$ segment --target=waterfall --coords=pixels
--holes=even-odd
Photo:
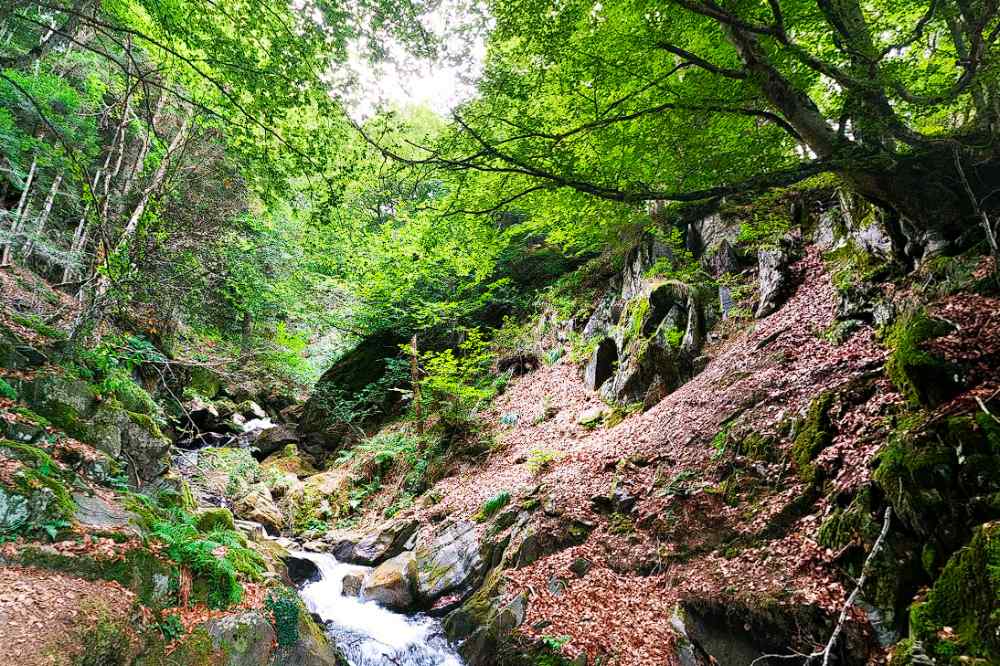
[[[301,586],[300,594],[308,609],[322,619],[331,638],[341,650],[352,666],[383,666],[388,663],[402,666],[462,666],[463,662],[449,645],[438,622],[426,616],[405,616],[388,610],[374,602],[342,595],[344,577],[359,569],[354,566],[338,562],[332,555],[307,552],[295,552],[296,557],[314,562],[319,569],[320,579]]]

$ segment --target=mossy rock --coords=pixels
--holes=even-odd
[[[204,627],[198,627],[175,645],[168,646],[155,628],[146,633],[146,642],[141,654],[135,659],[134,666],[216,666],[221,663],[226,663],[227,656],[220,650],[216,649],[211,637]]]
[[[199,531],[204,533],[208,533],[216,529],[235,531],[234,518],[232,512],[226,508],[219,507],[217,508],[209,508],[203,509],[198,512],[196,526]]]
[[[754,432],[750,432],[738,445],[738,450],[739,454],[753,461],[770,462],[776,462],[779,456],[779,453],[777,448],[778,438],[772,435],[767,435]]]
[[[960,656],[987,659],[991,664],[1000,661],[1000,521],[978,526],[969,544],[953,555],[931,589],[925,601],[914,605],[911,611],[911,634],[926,644],[929,651],[947,663],[957,663]]]
[[[63,471],[45,450],[30,444],[0,439],[0,456],[16,460],[22,463],[6,482],[0,484],[0,537],[13,537],[21,534],[34,535],[46,532],[53,536],[55,529],[68,526],[74,515],[75,504],[72,498],[72,485],[75,478],[69,473]]]
[[[219,393],[222,387],[223,381],[221,377],[211,369],[199,366],[194,366],[189,369],[189,379],[187,387],[196,393],[210,400],[215,398]]]
[[[30,546],[21,550],[15,559],[17,564],[65,572],[71,575],[88,580],[115,581],[134,592],[142,604],[154,608],[161,608],[173,605],[176,601],[175,594],[177,573],[170,564],[160,559],[147,549],[139,547],[128,550],[113,559],[85,555],[77,556],[65,554],[49,547]]]
[[[93,415],[97,405],[96,392],[92,386],[85,381],[54,374],[40,376],[22,385],[19,392],[22,398],[32,410],[48,419],[51,423],[85,442],[86,422]]]
[[[880,531],[879,521],[873,516],[874,505],[871,487],[866,487],[858,492],[846,508],[837,508],[821,525],[817,534],[817,543],[824,547],[837,551],[854,542],[863,543],[873,543]]]
[[[834,393],[826,392],[818,396],[811,404],[804,420],[799,428],[791,449],[791,456],[796,465],[800,478],[807,483],[814,483],[822,480],[820,476],[820,471],[814,463],[817,456],[833,442],[834,430],[829,414],[830,409],[833,403]]]
[[[864,590],[864,598],[882,613],[884,625],[896,631],[905,630],[905,612],[915,589],[928,580],[922,564],[920,543],[902,531],[896,530],[888,534],[881,550],[871,562],[870,574]],[[837,508],[821,525],[817,534],[817,544],[843,554],[841,563],[852,578],[857,579],[861,574],[862,567],[882,528],[881,514],[884,506],[873,487],[867,486],[860,490],[846,507]]]
[[[941,358],[921,348],[922,344],[932,339],[948,334],[954,329],[948,322],[928,316],[923,310],[902,317],[891,329],[885,341],[891,351],[886,363],[886,372],[890,380],[911,405],[932,407],[942,403],[954,395],[960,385],[957,379],[959,372],[957,367]]]
[[[901,520],[920,537],[939,546],[943,552],[951,552],[968,538],[968,528],[975,523],[1000,517],[1000,507],[990,500],[1000,489],[1000,430],[983,415],[952,417],[927,424],[921,416],[905,420],[890,437],[887,446],[880,452],[873,477],[887,497]]]

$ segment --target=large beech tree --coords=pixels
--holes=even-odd
[[[491,5],[496,21],[480,97],[456,111],[454,133],[444,142],[428,148],[423,160],[448,169],[490,174],[500,182],[492,205],[498,209],[543,189],[567,188],[609,200],[634,203],[652,200],[694,201],[789,184],[821,172],[836,172],[860,193],[894,213],[887,218],[901,254],[909,240],[911,255],[932,237],[955,240],[977,229],[982,208],[1000,205],[1000,196],[989,197],[996,182],[997,133],[1000,128],[997,39],[1000,32],[995,0],[506,0]]]

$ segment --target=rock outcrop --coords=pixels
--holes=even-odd
[[[351,426],[344,420],[346,412],[371,426],[386,415],[398,394],[387,390],[392,387],[394,380],[389,374],[390,366],[388,361],[399,356],[399,346],[403,341],[390,332],[361,341],[332,365],[318,381],[310,398],[305,404],[298,427],[298,433],[306,444],[316,446],[326,450],[338,450],[352,433]]]
[[[361,595],[364,599],[373,600],[388,608],[399,611],[408,611],[412,609],[415,601],[414,592],[414,555],[410,552],[404,552],[382,563],[373,569],[363,580],[360,591]]]

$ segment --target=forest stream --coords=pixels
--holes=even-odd
[[[309,611],[322,620],[330,637],[340,648],[352,666],[376,666],[390,663],[402,666],[462,666],[463,662],[450,647],[440,624],[434,619],[419,615],[410,617],[389,611],[375,602],[343,595],[343,578],[356,571],[357,567],[339,562],[331,555],[301,551],[293,554],[298,558],[307,559],[316,564],[320,578],[306,583],[300,587],[300,594]]]

